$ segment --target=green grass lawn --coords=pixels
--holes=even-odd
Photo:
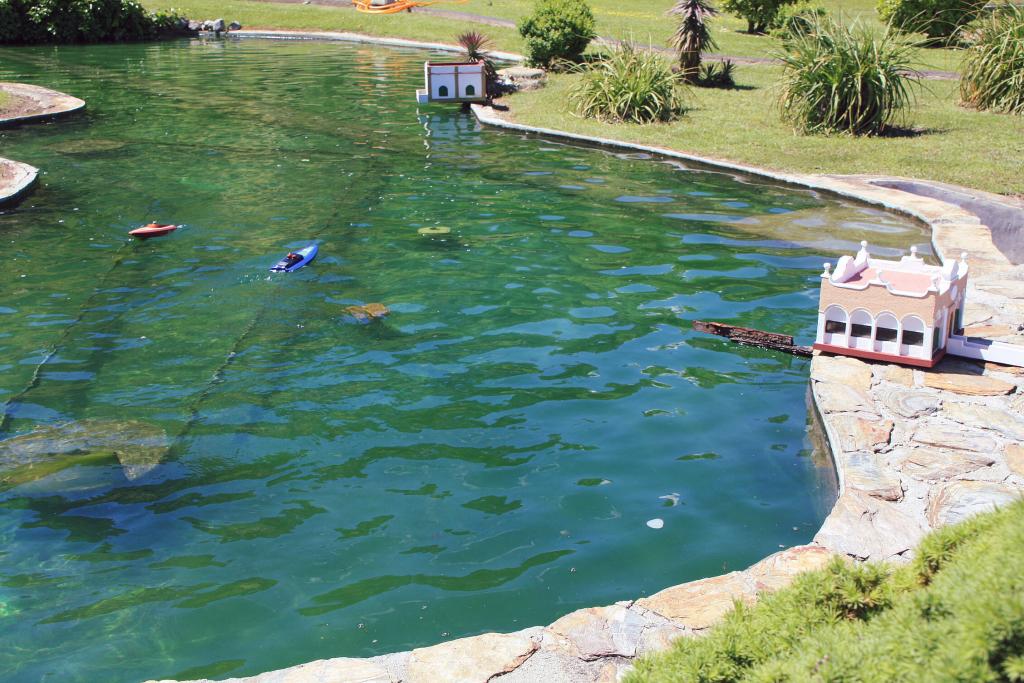
[[[266,3],[241,0],[143,0],[143,5],[151,10],[165,9],[171,6],[189,18],[201,20],[223,17],[227,22],[237,21],[247,29],[268,28],[302,30],[347,31],[379,36],[404,38],[424,41],[453,43],[456,35],[467,30],[481,28],[478,24],[458,22],[421,13],[400,13],[392,15],[374,16],[357,12],[351,9],[311,5]],[[520,53],[524,50],[522,41],[516,30],[489,26],[485,32],[493,38],[497,49]]]
[[[212,0],[142,0],[149,9],[165,9],[172,5],[191,18],[200,19],[223,17],[228,21],[237,20],[246,28],[306,29],[352,31],[374,35],[446,42],[453,42],[455,35],[469,29],[480,30],[493,38],[497,49],[522,53],[524,44],[515,29],[466,23],[417,12],[378,16],[362,14],[350,9],[298,4],[279,4],[238,0],[219,2]],[[667,46],[676,21],[665,14],[673,0],[654,0],[645,4],[624,3],[619,0],[588,0],[595,14],[599,34],[662,47]],[[768,36],[753,36],[745,33],[746,22],[736,17],[722,14],[714,22],[714,32],[720,54],[744,57],[769,57],[780,48],[779,41]],[[466,12],[516,21],[530,11],[534,0],[469,0],[460,4],[437,4],[435,8]],[[871,0],[826,0],[824,5],[845,16],[856,16],[873,25],[880,26]],[[928,49],[919,51],[920,68],[953,71],[957,69],[961,53],[953,50]]]
[[[919,132],[903,137],[797,136],[781,121],[774,103],[781,69],[773,66],[746,66],[737,68],[738,90],[690,89],[687,97],[692,109],[674,123],[645,125],[611,124],[582,119],[568,112],[567,97],[576,76],[552,76],[546,89],[521,93],[505,99],[516,122],[663,147],[782,171],[853,174],[862,173],[890,174],[945,181],[1004,194],[1024,194],[1024,118],[979,112],[957,106],[957,83],[945,81],[926,81],[909,123]]]
[[[674,4],[674,0],[650,0],[645,3],[629,3],[618,0],[587,0],[595,16],[598,33],[603,36],[622,39],[632,39],[640,43],[666,47],[676,25],[675,17],[666,16],[666,11]],[[768,57],[781,48],[778,40],[768,36],[756,36],[745,33],[746,21],[734,16],[722,13],[713,22],[713,33],[718,44],[717,53],[745,57]],[[442,9],[450,9],[512,20],[517,20],[529,12],[533,5],[533,0],[469,0],[463,4],[452,5],[440,4],[435,7]],[[875,9],[875,0],[823,0],[820,4],[839,16],[862,21],[879,30],[883,28]],[[944,49],[923,49],[918,52],[922,68],[949,71],[956,71],[961,57],[959,51]]]
[[[1017,562],[1024,562],[1024,503],[1017,502],[998,512],[975,517],[959,525],[934,532],[919,545],[912,563],[898,568],[877,564],[851,566],[837,560],[826,569],[801,575],[791,586],[767,597],[753,608],[740,606],[704,637],[679,639],[669,652],[642,658],[627,679],[629,683],[794,681],[855,681],[863,683],[954,681],[1024,681],[1024,583]]]

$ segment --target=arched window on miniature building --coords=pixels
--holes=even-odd
[[[449,97],[449,88],[445,85],[441,85],[438,89],[438,97],[444,98]]]
[[[922,319],[914,315],[909,315],[904,317],[902,321],[901,347],[901,354],[906,355],[921,355],[924,345],[924,338],[925,326]]]
[[[475,86],[471,84],[467,84],[465,90],[465,97],[473,97],[476,93]]]
[[[893,313],[883,312],[876,317],[876,332],[875,336],[876,344],[876,350],[883,353],[899,354],[899,322]]]
[[[874,322],[873,317],[867,310],[861,309],[856,309],[851,313],[850,320],[850,346],[856,348],[870,349],[872,345],[872,335]]]
[[[835,305],[831,305],[826,309],[823,342],[827,344],[839,344],[846,345],[847,323],[848,321],[846,312],[841,306]]]

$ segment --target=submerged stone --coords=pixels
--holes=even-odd
[[[386,317],[391,311],[383,304],[379,303],[371,303],[360,306],[358,305],[349,306],[344,311],[360,322],[368,322]]]
[[[137,421],[88,420],[41,426],[30,432],[0,441],[0,468],[6,469],[32,465],[56,458],[70,456],[85,456],[100,453],[113,453],[121,464],[126,478],[133,480],[143,476],[156,467],[165,456],[169,446],[169,440],[164,430],[152,425]]]

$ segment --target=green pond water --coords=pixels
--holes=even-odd
[[[807,362],[693,333],[687,321],[708,318],[811,337],[820,265],[868,238],[880,254],[927,246],[921,227],[883,212],[766,181],[482,128],[466,112],[414,106],[426,53],[340,44],[186,41],[171,44],[0,50],[0,79],[43,84],[87,99],[87,113],[61,122],[2,131],[0,154],[44,168],[40,186],[23,203],[0,214],[4,270],[0,283],[0,674],[3,681],[136,681],[149,677],[246,675],[318,658],[380,654],[491,630],[508,631],[548,622],[574,609],[641,596],[673,584],[745,566],[776,550],[810,540],[834,499],[830,465],[807,418]],[[283,253],[312,241],[321,244],[316,263],[290,276],[266,272]],[[130,243],[125,232],[150,220],[185,224],[170,237]],[[360,325],[344,308],[376,301],[391,308],[386,320]],[[418,228],[450,226],[450,234],[424,237]]]

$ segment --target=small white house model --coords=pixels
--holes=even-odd
[[[817,332],[814,349],[872,359],[889,360],[920,367],[932,367],[946,354],[948,342],[962,327],[968,271],[965,254],[944,266],[927,265],[916,253],[916,248],[896,262],[869,257],[866,242],[862,242],[860,251],[853,257],[846,255],[839,260],[833,272],[827,263],[822,274]]]
[[[449,63],[429,62],[424,63],[425,88],[417,91],[417,104],[425,104],[435,102],[451,102],[455,103],[482,102],[487,99],[486,84],[486,74],[484,62]]]

